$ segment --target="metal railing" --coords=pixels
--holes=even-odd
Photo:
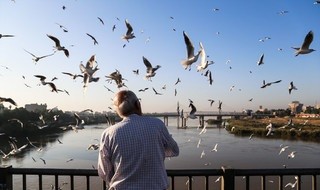
[[[274,190],[278,189],[317,190],[320,179],[320,168],[309,169],[303,168],[295,169],[217,169],[167,170],[167,174],[170,182],[170,190],[180,189],[197,190],[206,190],[217,189],[226,190],[259,189],[263,190],[270,189]],[[0,166],[0,190],[25,189],[56,189],[54,190],[63,189],[85,189],[89,190],[92,189],[106,189],[106,183],[101,180],[98,176],[97,170],[91,169],[65,169],[43,168],[14,168],[11,166]],[[80,185],[76,186],[76,181],[81,181]],[[29,188],[31,182],[34,188]],[[82,179],[75,179],[78,177],[82,177]],[[48,181],[51,183],[49,188]],[[48,175],[52,178],[49,180]],[[66,183],[67,185],[62,188]]]

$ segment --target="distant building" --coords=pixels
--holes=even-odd
[[[42,112],[47,110],[47,105],[45,104],[39,104],[41,105],[37,104],[26,104],[25,107],[26,110],[30,112]]]
[[[302,104],[298,101],[292,101],[292,102],[288,104],[289,108],[290,109],[292,114],[297,114],[302,112],[303,111],[302,107],[303,109],[303,104]]]

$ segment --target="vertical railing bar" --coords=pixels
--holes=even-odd
[[[279,190],[281,190],[283,186],[283,175],[280,175],[279,178]]]
[[[209,190],[209,176],[207,175],[205,175],[205,186],[206,190]]]
[[[261,185],[261,190],[265,190],[266,188],[265,176],[266,177],[264,174],[262,177],[261,175],[261,181],[262,179],[261,183],[262,187]]]
[[[171,176],[171,186],[172,188],[170,189],[174,190],[175,188],[175,180],[174,176]]]
[[[246,183],[246,190],[249,190],[250,188],[250,178],[247,174],[245,177]]]
[[[24,174],[22,175],[23,181],[23,190],[26,190],[27,189],[26,184],[26,174]]]
[[[317,185],[317,179],[316,175],[312,175],[312,190],[317,190],[316,183]]]
[[[74,175],[70,175],[70,180],[71,190],[74,190]]]
[[[188,188],[189,186],[189,190],[192,190],[192,176],[189,175],[188,177],[189,181]]]
[[[90,176],[86,175],[86,180],[87,190],[90,190]]]
[[[296,176],[298,177],[297,182],[297,189],[300,190],[301,190],[301,175]]]
[[[55,189],[58,190],[59,189],[58,176],[57,174],[53,176],[55,176]]]
[[[42,190],[42,175],[40,174],[38,175],[39,185],[39,190]]]

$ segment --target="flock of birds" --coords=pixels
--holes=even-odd
[[[211,60],[207,60],[208,56],[205,51],[203,44],[199,41],[199,50],[196,52],[192,41],[185,31],[181,32],[186,46],[186,58],[180,62],[182,66],[185,70],[191,70],[191,66],[195,64],[200,58],[200,63],[196,66],[196,70],[206,77],[211,86],[213,82],[212,74],[208,67],[215,63]],[[62,72],[62,74],[69,75],[74,80],[79,77],[83,79],[83,84],[84,92],[90,82],[98,82],[101,77],[93,77],[99,69],[96,60],[95,55],[92,55],[87,62],[86,65],[80,64],[79,67],[81,73]],[[47,34],[47,37],[54,42],[54,52],[43,56],[37,56],[29,51],[24,49],[29,54],[32,56],[32,60],[36,63],[45,58],[52,56],[58,51],[62,51],[66,57],[69,57],[69,50],[64,46],[63,46],[58,38],[52,35]],[[306,35],[302,44],[298,47],[292,47],[295,51],[295,56],[312,53],[310,52],[316,51],[310,47],[314,37],[314,33],[310,30]],[[117,88],[127,87],[124,81],[128,80],[123,77],[119,70],[115,71],[106,76],[106,81],[110,83],[114,82]],[[156,76],[156,71],[162,67],[159,65],[153,66],[151,62],[144,56],[141,57],[146,68],[145,79],[152,81],[152,78]],[[39,78],[42,85],[46,85],[50,86],[52,92],[64,92],[69,95],[70,95],[68,91],[64,89],[58,89],[53,81],[58,78],[51,79],[51,81],[46,81],[46,76],[40,75],[33,75]],[[125,24],[127,31],[122,35],[122,39],[128,42],[136,38],[132,25],[129,23],[128,19],[125,19]],[[13,97],[0,97],[0,103],[8,102],[12,105],[17,106],[17,104],[13,99]],[[264,79],[261,88],[265,88],[277,83],[279,83],[283,80],[279,80],[271,82],[266,82]],[[291,94],[293,90],[297,90],[297,88],[291,80],[288,89],[289,94]],[[191,110],[189,115],[192,119],[196,109],[194,105],[190,104]],[[99,43],[93,35],[86,33],[93,41],[93,45],[98,45]],[[256,64],[260,65],[264,64],[264,54],[262,54]],[[11,38],[15,35],[9,34],[0,34],[0,38]],[[68,29],[63,25],[56,23],[64,32],[68,32]],[[158,92],[153,86],[152,89],[156,95],[162,95],[162,93]],[[148,87],[137,90],[140,92],[144,92],[150,88]],[[139,75],[139,69],[133,71],[133,73]],[[266,37],[260,40],[262,41],[270,39],[270,37]],[[211,107],[214,101],[215,100],[209,99]],[[97,17],[102,24],[105,22],[99,17]],[[177,89],[175,89],[174,95],[177,96]],[[181,81],[178,77],[176,85]],[[221,109],[221,105],[219,101],[219,110]],[[114,25],[112,29],[113,30],[117,27]],[[109,91],[114,92],[111,90],[105,86]],[[235,87],[231,86],[230,91]],[[25,84],[27,87],[31,87],[29,85]],[[162,89],[166,88],[165,84]],[[2,66],[7,68],[7,66]]]
[[[199,48],[196,49],[191,38],[189,36],[186,31],[182,31],[182,38],[186,48],[186,56],[180,63],[183,69],[189,71],[195,64],[196,71],[205,77],[209,85],[213,85],[213,80],[212,73],[209,68],[215,62],[207,59],[210,57],[207,55],[203,43],[199,42]],[[62,74],[69,76],[74,80],[81,77],[83,85],[83,91],[85,92],[90,84],[96,82],[100,82],[100,77],[96,77],[96,74],[99,70],[95,55],[92,55],[85,64],[79,63],[79,73],[74,73],[63,71]],[[23,50],[31,56],[34,63],[36,64],[40,61],[61,52],[68,58],[71,55],[67,47],[56,37],[50,34],[46,34],[49,39],[54,43],[54,51],[48,54],[39,56],[26,49]],[[0,133],[0,136],[8,139],[11,149],[8,153],[0,150],[3,160],[18,154],[30,145],[38,150],[36,151],[42,151],[41,147],[35,146],[26,136],[27,143],[19,147],[15,139],[6,135],[5,133]],[[295,51],[295,56],[309,54],[315,51],[311,46],[314,36],[313,31],[309,31],[306,35],[302,43],[299,47],[292,47]],[[142,56],[142,62],[145,67],[144,78],[151,82],[160,68],[161,70],[161,65],[154,65],[146,56]],[[115,84],[116,88],[127,88],[126,83],[127,79],[123,77],[120,71],[116,70],[105,76],[106,80],[110,84]],[[39,86],[49,86],[51,92],[56,93],[62,92],[70,95],[66,89],[59,89],[54,82],[56,78],[48,80],[46,75],[33,75],[40,80]],[[198,118],[196,117],[197,109],[193,101],[189,98],[189,106],[190,110],[186,114],[177,102],[177,113],[182,117],[193,119]],[[133,28],[128,19],[124,19],[124,23],[127,29],[121,37],[126,43],[123,48],[132,40],[135,40],[136,36]],[[77,130],[82,129],[84,124],[83,120],[75,113],[74,115],[76,124],[68,126],[64,129],[70,128],[77,132]],[[18,106],[13,97],[0,97],[0,103],[7,103],[13,106]],[[266,82],[264,79],[260,88],[265,88],[283,81],[281,80]],[[150,89],[157,95],[164,95],[158,89],[146,87],[138,90],[138,92],[144,92]],[[292,80],[288,87],[288,93],[291,94],[293,90],[298,90]],[[94,45],[99,45],[98,41],[91,33],[85,33],[92,41]],[[266,126],[267,131],[266,136],[272,135],[273,130],[272,123]],[[96,142],[88,146],[87,150],[96,150],[100,147]],[[264,54],[262,54],[257,61],[257,66],[264,65]],[[17,122],[22,128],[24,124],[17,118],[12,118],[7,122]],[[279,155],[283,154],[290,146],[280,146]],[[16,35],[8,34],[0,34],[0,40],[3,38],[12,38]],[[287,154],[288,159],[293,159],[297,151],[293,151]],[[56,23],[65,33],[69,31],[66,26]],[[210,152],[218,152],[218,143],[216,143]],[[217,108],[221,113],[222,107],[222,102],[219,99]],[[199,135],[205,134],[207,130],[206,126],[200,131]],[[177,86],[181,81],[179,76],[173,86]],[[211,107],[216,100],[208,99],[209,104]],[[133,74],[140,75],[139,69],[133,70]],[[202,151],[200,157],[204,159],[206,152]],[[44,129],[47,125],[39,125],[39,129]],[[201,139],[198,140],[197,148],[201,146]],[[271,37],[264,37],[261,41],[269,40]],[[107,86],[103,86],[109,91],[115,93]],[[103,19],[97,17],[100,22],[104,25]],[[116,25],[112,25],[112,31],[116,30]],[[175,89],[174,96],[177,96],[177,89]],[[40,158],[45,165],[46,163],[44,159]],[[315,1],[315,4],[320,4],[320,1]],[[166,90],[166,84],[161,88]],[[231,91],[234,89],[234,85],[229,90]],[[296,182],[290,185],[294,187]],[[287,12],[282,12],[278,14],[284,14]],[[293,125],[288,123],[287,127]],[[8,69],[8,66],[1,66]],[[218,8],[213,11],[219,11]],[[66,162],[73,161],[71,159]],[[250,139],[253,139],[251,134]],[[59,141],[60,145],[63,142]]]

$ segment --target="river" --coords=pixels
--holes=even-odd
[[[198,120],[194,120],[188,121],[189,129],[177,129],[175,119],[169,119],[169,124],[168,129],[178,143],[180,148],[180,155],[169,159],[165,159],[166,169],[220,169],[222,166],[230,168],[243,169],[250,169],[257,168],[261,169],[268,168],[320,168],[320,150],[319,143],[313,142],[286,140],[269,138],[247,137],[240,137],[232,135],[222,127],[208,127],[205,133],[200,134],[201,129],[197,129]],[[97,144],[103,130],[108,126],[104,124],[85,126],[84,130],[74,131],[68,131],[61,134],[52,135],[37,139],[29,138],[34,145],[43,148],[40,150],[29,145],[27,150],[16,156],[8,159],[1,159],[0,165],[11,165],[16,168],[68,168],[89,169],[96,168],[97,162],[98,150],[87,150],[90,144]],[[294,158],[288,158],[288,155],[294,150],[296,153]],[[280,154],[279,153],[283,146],[289,146],[286,150]],[[217,152],[212,150],[217,143]],[[3,149],[3,143],[0,148]]]

